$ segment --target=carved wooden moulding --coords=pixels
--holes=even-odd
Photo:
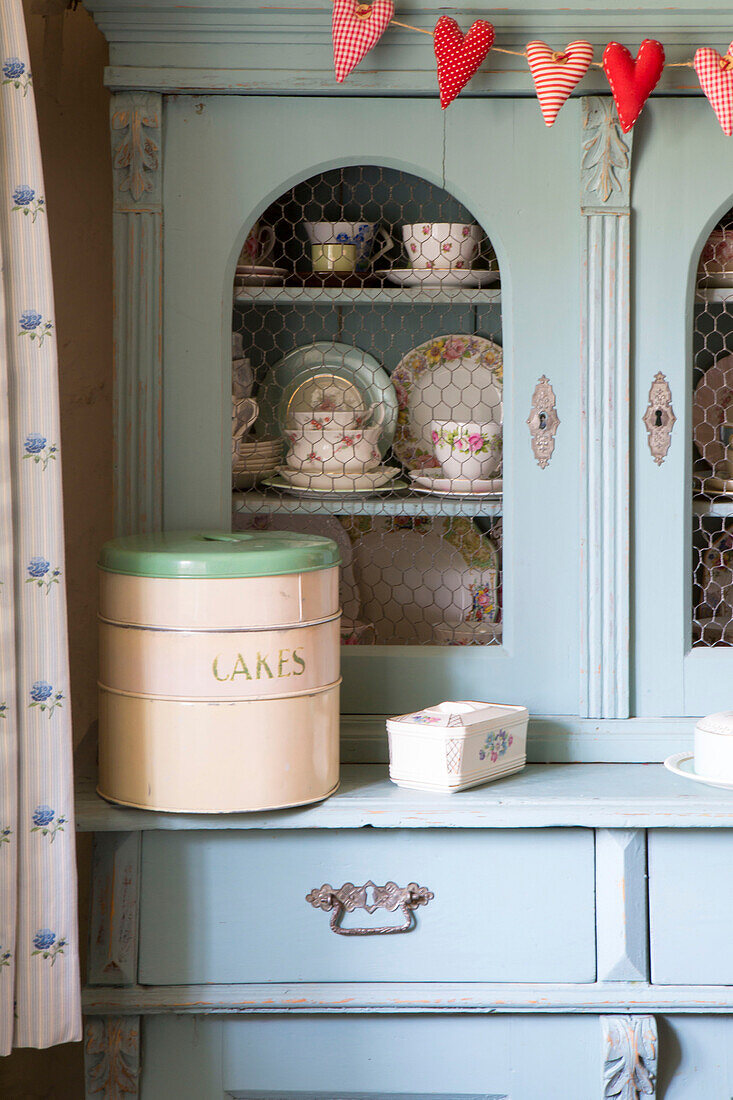
[[[657,1057],[657,1026],[654,1016],[601,1016],[600,1020],[604,1042],[603,1083],[602,1100],[653,1100],[656,1096]]]
[[[552,387],[547,377],[543,374],[534,389],[530,413],[526,422],[529,427],[532,450],[539,466],[544,469],[548,464],[554,451],[555,443],[555,435],[560,422],[556,409],[556,398]]]
[[[657,372],[650,387],[648,404],[643,420],[646,427],[649,449],[656,464],[661,465],[668,453],[671,442],[671,435],[676,419],[672,406],[672,395],[665,375],[661,372]]]

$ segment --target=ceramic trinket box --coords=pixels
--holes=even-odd
[[[447,701],[431,707],[387,720],[390,758],[390,777],[397,785],[418,789],[450,792],[463,790],[522,770],[526,762],[526,743],[529,711],[523,706],[493,704],[471,701]]]

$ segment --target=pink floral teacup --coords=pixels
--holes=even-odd
[[[403,225],[402,232],[405,249],[411,267],[416,269],[463,268],[470,268],[478,255],[482,234],[479,224],[451,223],[415,223]]]
[[[498,471],[501,462],[502,446],[501,425],[495,422],[481,423],[472,422],[438,421],[431,421],[430,428],[434,454],[447,478],[475,480],[490,478]]]
[[[339,428],[315,428],[309,427],[285,431],[290,447],[286,460],[291,468],[305,472],[317,473],[358,474],[374,469],[380,464],[381,460],[378,444],[381,429],[376,427],[345,431]]]

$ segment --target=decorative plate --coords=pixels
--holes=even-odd
[[[395,491],[407,488],[407,483],[402,480],[391,481],[379,486],[347,490],[343,489],[326,489],[304,488],[292,484],[280,475],[262,479],[262,484],[270,488],[276,489],[305,500],[322,500],[326,495],[336,500],[344,500],[368,496],[388,490]]]
[[[696,772],[694,768],[694,752],[681,752],[669,756],[664,762],[664,767],[674,774],[678,776],[711,786],[729,790],[733,790],[733,783],[728,782],[703,776]]]
[[[292,398],[306,384],[317,380],[319,388],[329,387],[345,393],[358,389],[364,408],[376,405],[376,420],[383,409],[379,442],[379,450],[383,456],[392,444],[397,422],[398,408],[397,396],[389,376],[374,357],[354,346],[335,342],[321,341],[297,348],[270,367],[257,395],[260,410],[257,428],[264,434],[282,436],[285,432],[288,412]]]
[[[461,269],[457,268],[407,269],[394,268],[379,273],[392,282],[404,287],[442,288],[457,288],[474,289],[490,285],[499,279],[499,272],[486,269]]]
[[[422,469],[409,472],[413,491],[426,494],[451,497],[496,497],[501,495],[503,483],[502,478],[471,480],[463,478],[459,479],[450,479],[444,476],[440,469]]]
[[[382,466],[358,474],[340,473],[330,474],[322,471],[311,473],[293,469],[287,466],[280,466],[277,472],[289,485],[304,489],[325,490],[331,492],[347,492],[378,488],[395,478],[400,472],[397,467]]]
[[[235,286],[253,286],[281,284],[288,274],[287,269],[278,267],[264,266],[237,266],[235,276]]]
[[[733,355],[727,355],[719,360],[707,370],[695,388],[693,403],[693,438],[699,454],[713,469],[726,459],[726,446],[721,438],[720,429],[726,422],[733,423],[733,408],[729,418],[726,413],[733,400]]]
[[[407,353],[392,374],[392,380],[399,404],[399,412],[393,446],[395,454],[408,469],[438,468],[439,464],[433,453],[430,424],[433,419],[502,423],[503,352],[498,345],[483,337],[454,334],[433,338]]]
[[[464,622],[492,621],[498,616],[499,552],[493,540],[480,532],[472,521],[463,517],[444,518],[394,516],[347,516],[340,519],[352,539],[355,569],[364,617],[375,624],[377,644],[436,644],[435,628],[440,625],[455,627]]]

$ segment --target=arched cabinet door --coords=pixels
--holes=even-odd
[[[733,289],[722,288],[712,266],[700,286],[697,265],[710,232],[733,205],[733,149],[705,99],[653,99],[637,129],[632,204],[634,212],[634,320],[632,333],[634,450],[633,569],[634,709],[638,715],[697,715],[731,707],[733,663],[733,608],[728,610],[725,574],[732,556],[722,544],[733,519],[733,498],[710,491],[709,476],[715,473],[717,447],[700,446],[694,426],[695,390],[709,370],[733,352]],[[716,421],[713,431],[718,440],[728,401],[717,383],[704,416]],[[661,445],[647,429],[658,421],[665,430]],[[674,422],[664,411],[671,401]],[[651,390],[656,379],[663,387]]]
[[[164,524],[168,529],[203,525],[228,527],[231,522],[231,361],[232,287],[238,254],[253,223],[289,188],[320,173],[344,166],[373,165],[410,174],[450,193],[481,224],[495,251],[501,273],[501,337],[504,355],[503,425],[503,615],[501,644],[464,647],[441,645],[355,645],[342,650],[343,684],[342,709],[350,714],[399,713],[446,697],[524,703],[536,714],[578,713],[579,441],[578,350],[581,229],[578,171],[580,103],[568,102],[551,133],[547,133],[534,100],[464,100],[443,114],[435,100],[297,97],[169,97],[165,106],[164,255]],[[538,463],[528,422],[537,385],[543,375],[550,381],[560,421],[550,462]],[[414,337],[408,348],[440,334],[413,312]],[[429,211],[419,211],[405,221],[430,220]]]

